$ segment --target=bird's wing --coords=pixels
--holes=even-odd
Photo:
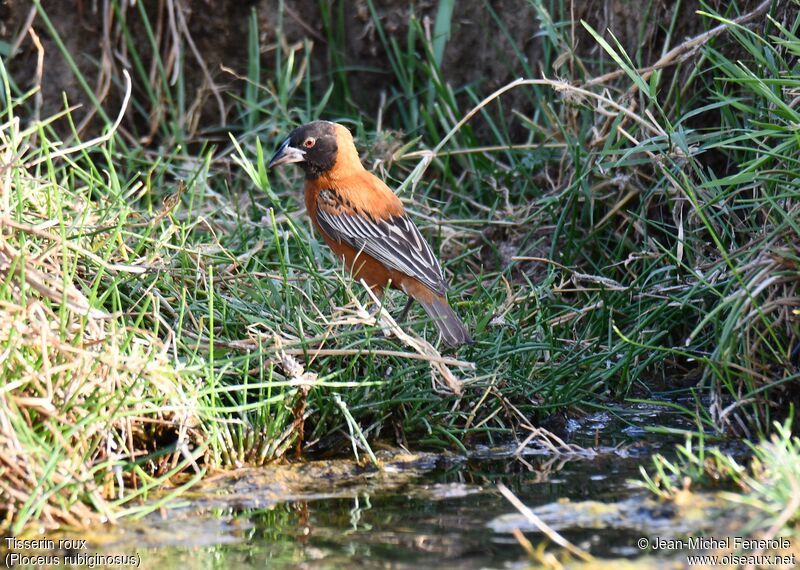
[[[418,229],[405,213],[385,218],[380,218],[355,210],[347,202],[343,204],[337,192],[330,190],[322,190],[317,201],[317,220],[323,231],[331,238],[340,243],[346,243],[358,251],[363,251],[388,267],[418,280],[438,295],[444,295],[447,288],[439,262]]]

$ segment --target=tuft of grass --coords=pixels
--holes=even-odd
[[[167,336],[149,320],[154,310],[148,301],[134,308],[125,302],[125,283],[134,282],[144,273],[138,256],[122,237],[133,213],[124,200],[142,194],[143,183],[122,178],[110,159],[111,139],[65,148],[49,137],[47,120],[23,128],[17,112],[26,101],[13,98],[5,68],[0,64],[6,110],[0,130],[3,186],[0,226],[0,319],[4,324],[0,333],[0,468],[4,523],[16,534],[30,523],[82,525],[102,518],[113,520],[121,509],[142,511],[140,500],[174,474],[194,464],[204,452],[201,400],[189,366],[170,356]]]
[[[752,534],[762,531],[769,538],[788,535],[797,536],[800,531],[800,501],[798,497],[800,464],[800,441],[792,432],[790,421],[783,424],[775,423],[773,435],[754,444],[748,442],[752,457],[747,468],[729,454],[716,447],[707,449],[702,438],[695,444],[690,436],[684,445],[676,447],[677,458],[671,461],[659,453],[652,458],[652,474],[640,466],[642,480],[636,482],[664,500],[674,500],[689,492],[690,487],[706,487],[711,486],[738,489],[720,491],[719,495],[733,507],[741,505],[748,506],[751,513],[758,513],[742,531]]]

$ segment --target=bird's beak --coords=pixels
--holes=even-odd
[[[305,161],[305,151],[294,147],[290,146],[290,138],[287,138],[277,150],[268,164],[268,168],[272,168],[280,165],[301,162]]]

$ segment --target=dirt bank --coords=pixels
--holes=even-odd
[[[330,3],[327,16],[316,2],[285,1],[282,14],[277,0],[141,0],[137,3],[120,0],[42,0],[43,8],[88,85],[82,86],[62,54],[52,31],[28,0],[0,0],[0,38],[12,45],[5,59],[22,91],[41,83],[41,116],[63,109],[64,99],[92,108],[87,86],[105,106],[114,104],[113,82],[122,68],[139,65],[157,82],[156,69],[163,64],[174,78],[182,71],[188,94],[199,93],[199,99],[189,103],[203,109],[202,123],[218,123],[225,107],[224,90],[240,92],[245,84],[222,70],[222,66],[246,75],[248,28],[253,9],[257,15],[260,34],[262,69],[265,84],[275,59],[273,51],[305,40],[313,45],[312,66],[315,88],[323,93],[341,67],[359,70],[337,77],[346,82],[352,101],[367,114],[375,114],[381,91],[391,95],[398,88],[379,29],[383,30],[386,38],[405,45],[411,15],[431,34],[440,2],[429,0],[391,0],[374,2],[376,13],[372,13],[366,0]],[[554,59],[569,62],[569,45],[556,58],[543,52],[539,37],[548,32],[547,24],[527,0],[459,0],[452,15],[451,35],[444,49],[442,70],[445,81],[454,86],[470,85],[482,95],[522,74],[555,76]],[[652,2],[644,15],[642,3],[617,0],[577,1],[569,15],[576,24],[566,33],[575,39],[578,54],[590,61],[600,48],[579,23],[584,19],[599,31],[610,30],[638,63],[649,64],[660,57],[667,31],[675,18],[670,46],[703,30],[704,20],[696,14],[701,4],[694,0],[679,4],[664,0]],[[160,120],[160,110],[140,107],[127,117],[145,127]],[[506,97],[507,106],[525,112],[536,103],[520,92]],[[42,76],[37,75],[37,38],[26,31],[30,25],[40,40],[44,55]],[[568,15],[551,13],[554,22]],[[212,96],[214,91],[223,93],[222,101]],[[721,9],[725,3],[717,0],[710,2]],[[143,86],[137,85],[139,94],[146,92]],[[152,58],[157,50],[160,60]]]

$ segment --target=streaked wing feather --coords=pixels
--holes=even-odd
[[[355,213],[331,213],[324,203],[320,203],[317,213],[318,222],[324,231],[334,240],[346,243],[357,250],[365,252],[388,267],[415,278],[439,295],[445,295],[446,286],[440,266],[430,247],[411,220],[405,215],[378,220]]]

